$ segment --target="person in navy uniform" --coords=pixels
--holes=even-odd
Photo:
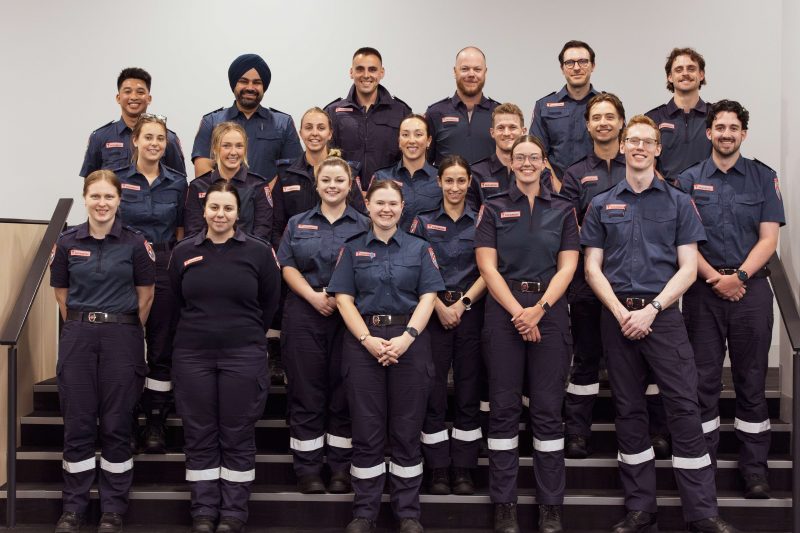
[[[592,151],[592,141],[585,126],[584,113],[588,100],[599,92],[591,84],[591,76],[595,68],[595,52],[586,42],[575,40],[571,40],[564,44],[558,56],[559,65],[566,81],[565,86],[557,92],[553,92],[538,100],[535,104],[531,121],[530,133],[543,141],[549,163],[555,175],[557,191],[565,169]]]
[[[83,163],[79,175],[84,178],[96,170],[103,169],[116,170],[129,164],[131,160],[131,146],[130,142],[131,132],[140,115],[146,112],[152,100],[151,91],[151,75],[144,69],[134,67],[123,69],[117,79],[117,90],[116,101],[121,107],[121,119],[110,122],[92,133],[89,139]],[[183,152],[179,139],[174,132],[168,129],[167,146],[163,161],[165,165],[178,172],[185,175],[186,171]]]
[[[248,136],[243,127],[235,122],[224,122],[216,126],[214,131],[211,154],[214,160],[214,168],[193,180],[190,184],[186,198],[185,213],[185,232],[187,236],[203,232],[207,221],[205,217],[205,198],[210,187],[215,183],[221,181],[229,181],[236,188],[239,200],[237,228],[267,241],[272,237],[273,204],[268,180],[250,170],[250,152],[248,148]]]
[[[95,449],[98,433],[101,452],[99,480],[100,506],[102,513],[98,531],[104,533],[122,532],[122,516],[127,511],[129,491],[133,477],[130,441],[132,429],[131,418],[142,388],[146,371],[142,323],[146,323],[153,298],[155,278],[155,254],[143,235],[123,224],[117,215],[122,189],[116,175],[109,170],[97,170],[84,180],[83,195],[88,215],[88,221],[68,230],[59,237],[51,256],[51,282],[64,324],[60,338],[56,373],[64,425],[63,475],[63,513],[56,524],[55,533],[77,533],[84,522],[96,469]]]
[[[409,231],[414,218],[418,213],[432,209],[438,206],[441,200],[441,190],[438,185],[436,168],[426,161],[426,151],[432,142],[426,119],[420,115],[412,114],[407,117],[401,122],[398,142],[402,157],[398,162],[391,166],[378,170],[372,178],[371,182],[391,180],[403,188],[404,205],[398,227],[404,231]]]
[[[693,351],[676,301],[695,280],[697,273],[697,243],[706,240],[705,231],[690,197],[669,185],[655,174],[655,158],[660,152],[659,131],[653,120],[638,114],[631,119],[624,131],[620,149],[626,160],[626,179],[591,200],[581,228],[581,243],[584,247],[586,280],[604,306],[601,318],[601,333],[616,410],[619,471],[625,495],[626,516],[612,527],[614,533],[657,531],[656,473],[654,452],[648,435],[647,404],[645,398],[649,372],[653,372],[663,399],[673,446],[672,464],[689,532],[731,533],[738,531],[718,516],[714,471],[702,431],[697,396],[697,376]]]
[[[419,494],[423,471],[420,437],[424,421],[430,381],[434,375],[430,338],[425,328],[433,310],[437,293],[445,289],[433,249],[427,242],[397,228],[403,207],[403,189],[393,180],[373,181],[366,196],[371,222],[370,229],[349,239],[342,248],[328,288],[328,294],[335,294],[337,307],[349,332],[344,334],[342,368],[352,420],[352,438],[353,452],[351,470],[354,492],[353,519],[346,528],[346,533],[365,533],[374,531],[386,475],[385,442],[388,429],[390,456],[388,469],[391,481],[391,505],[401,533],[421,533]]]
[[[204,213],[207,229],[178,243],[171,257],[169,272],[172,296],[174,337],[173,376],[177,409],[182,419],[185,441],[186,475],[191,491],[192,531],[196,533],[239,533],[247,522],[250,487],[255,477],[255,423],[263,414],[269,384],[265,333],[277,309],[280,292],[280,270],[270,244],[235,227],[239,206],[238,191],[232,183],[221,180],[212,184],[206,195]]]
[[[361,186],[366,189],[374,172],[396,161],[400,155],[396,142],[400,122],[413,111],[406,103],[391,94],[381,83],[385,73],[380,52],[376,48],[362,47],[354,52],[350,73],[353,84],[347,96],[329,103],[325,108],[332,122],[333,146],[342,150],[342,158],[359,162]]]
[[[316,185],[315,170],[331,155],[342,156],[341,151],[328,149],[332,138],[332,125],[330,116],[318,107],[312,107],[303,114],[300,124],[300,136],[305,146],[305,152],[298,158],[277,161],[278,173],[272,188],[273,212],[273,231],[271,240],[274,248],[278,249],[289,219],[316,206],[320,200]],[[362,214],[366,214],[359,175],[361,163],[351,161],[349,173],[353,178],[347,200],[349,205]]]
[[[471,167],[472,177],[467,197],[467,202],[473,210],[478,210],[487,197],[497,193],[506,191],[513,177],[511,166],[511,148],[516,139],[527,132],[524,123],[524,116],[520,108],[512,103],[503,103],[493,109],[489,133],[495,144],[495,151],[489,156],[474,163]]]
[[[283,307],[283,319],[281,333],[282,353],[288,379],[288,406],[291,449],[300,492],[307,494],[326,492],[321,476],[324,454],[332,471],[328,490],[332,493],[348,493],[351,489],[349,468],[352,448],[349,414],[341,374],[341,344],[344,326],[336,307],[335,299],[326,292],[339,251],[347,239],[368,229],[369,219],[348,205],[348,196],[357,177],[353,177],[348,162],[334,155],[321,162],[317,169],[316,190],[321,201],[309,210],[292,217],[278,249],[278,256],[284,279],[290,290]]]
[[[474,248],[475,221],[478,215],[465,202],[471,179],[469,164],[460,155],[445,156],[440,164],[438,181],[442,196],[441,204],[436,209],[419,214],[412,224],[411,232],[427,240],[435,252],[446,287],[445,291],[439,293],[434,305],[435,317],[429,323],[428,329],[430,333],[435,372],[421,437],[426,466],[430,472],[429,493],[434,494],[450,494],[452,481],[452,493],[463,495],[475,493],[471,470],[477,467],[480,441],[483,435],[479,415],[480,390],[482,369],[481,352],[481,332],[483,321],[483,298],[486,288],[475,263]],[[448,374],[452,364],[454,375],[455,397],[455,415],[451,442],[446,425]]]
[[[698,279],[685,294],[683,301],[684,319],[694,351],[698,375],[698,390],[703,428],[711,457],[715,460],[719,439],[719,399],[722,368],[727,346],[736,394],[735,432],[740,442],[739,467],[745,482],[745,498],[769,498],[767,459],[770,443],[770,422],[764,392],[773,321],[773,295],[767,280],[768,271],[765,266],[777,247],[779,227],[786,223],[777,174],[761,162],[741,157],[740,148],[747,135],[749,112],[736,101],[723,100],[711,106],[707,119],[707,134],[713,146],[710,157],[679,174],[678,185],[685,192],[692,195],[704,224],[709,239],[699,247]]]
[[[133,163],[117,171],[122,190],[119,214],[124,223],[143,233],[156,254],[156,284],[154,300],[145,329],[149,370],[140,404],[146,415],[146,426],[142,436],[143,449],[147,453],[162,453],[166,452],[165,433],[165,422],[172,405],[171,352],[169,333],[169,286],[167,270],[170,255],[175,242],[183,237],[183,209],[187,188],[186,177],[163,163],[168,137],[165,118],[159,116],[143,113],[132,130]]]
[[[487,71],[485,54],[479,49],[469,45],[458,52],[453,70],[456,83],[456,93],[451,97],[445,98],[429,106],[425,114],[432,140],[427,160],[436,165],[447,155],[454,154],[461,155],[471,164],[491,155],[494,149],[494,142],[489,133],[491,127],[492,111],[500,103],[482,94]]]
[[[670,101],[651,110],[645,114],[659,126],[662,142],[662,152],[657,161],[657,170],[667,179],[672,182],[677,178],[679,173],[694,164],[708,158],[711,153],[711,143],[706,135],[706,122],[709,106],[700,96],[700,88],[706,84],[705,73],[705,61],[702,55],[691,48],[674,48],[668,57],[665,66],[667,80],[666,88],[675,95]]]
[[[202,176],[213,169],[214,159],[212,152],[213,131],[219,123],[231,121],[241,125],[247,133],[250,167],[253,172],[271,181],[276,173],[276,160],[298,157],[302,152],[298,136],[291,116],[275,109],[263,107],[260,104],[271,82],[271,72],[265,61],[257,54],[244,54],[234,60],[228,70],[229,83],[235,97],[234,105],[228,108],[220,108],[203,116],[194,143],[191,155],[196,177]]]
[[[546,161],[543,143],[536,137],[525,135],[517,139],[512,148],[512,168],[516,177],[507,191],[490,197],[483,206],[478,218],[475,239],[477,265],[489,291],[483,332],[484,354],[489,374],[490,413],[489,434],[490,497],[495,506],[494,533],[519,533],[516,509],[519,457],[518,448],[521,394],[528,396],[534,445],[533,453],[540,532],[555,533],[563,531],[561,517],[565,486],[564,439],[561,411],[572,345],[565,294],[578,262],[579,248],[577,220],[572,204],[539,183]]]

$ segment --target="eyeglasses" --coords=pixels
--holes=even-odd
[[[151,120],[153,120],[166,124],[167,118],[166,116],[162,115],[147,113],[143,113],[140,115],[140,119]]]
[[[571,60],[573,59],[563,61],[562,64],[565,67],[570,69],[575,67],[576,63],[581,69],[586,68],[590,65],[590,60],[584,58],[577,60]]]
[[[543,160],[542,156],[536,154],[526,155],[522,154],[518,154],[513,156],[512,161],[518,164],[524,164],[527,159],[532,163],[537,163]]]
[[[635,137],[630,137],[624,139],[627,144],[634,147],[638,147],[643,144],[646,148],[651,149],[659,143],[654,139],[646,139]]]

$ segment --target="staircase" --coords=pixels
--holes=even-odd
[[[303,495],[296,491],[288,446],[289,436],[285,420],[286,388],[272,386],[263,418],[257,422],[256,437],[258,449],[255,483],[253,487],[250,508],[252,525],[326,531],[342,528],[349,521],[352,495]],[[779,419],[780,395],[777,369],[770,369],[766,392],[772,424],[772,445],[769,464],[773,499],[767,500],[742,499],[735,454],[738,444],[733,431],[734,395],[729,373],[726,369],[720,409],[722,422],[717,484],[721,515],[744,531],[791,531],[791,495],[790,424]],[[19,524],[54,524],[61,512],[63,420],[60,416],[56,381],[52,379],[34,385],[34,411],[21,419],[21,444],[17,453],[17,476],[18,482],[17,519]],[[565,529],[569,531],[606,531],[624,512],[622,494],[617,468],[612,399],[608,388],[602,389],[595,406],[592,445],[594,453],[588,460],[566,460],[567,489],[564,517]],[[139,455],[135,457],[134,482],[126,524],[155,524],[185,526],[189,524],[189,490],[184,478],[181,419],[174,415],[168,421],[168,453],[161,455]],[[491,531],[493,514],[487,491],[488,461],[482,456],[475,478],[480,492],[472,496],[421,496],[423,524],[430,529],[450,531]],[[519,516],[522,530],[533,531],[537,520],[531,455],[532,439],[522,416],[520,439]],[[660,526],[662,531],[683,529],[680,504],[670,462],[656,460]],[[379,527],[392,531],[387,495]],[[92,518],[99,516],[95,491],[93,491]],[[5,521],[5,504],[0,509],[0,521]],[[0,498],[6,499],[5,487],[1,488]]]

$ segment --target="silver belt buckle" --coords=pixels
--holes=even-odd
[[[97,323],[104,322],[107,317],[107,313],[101,312],[90,312],[88,315],[88,321],[91,323]],[[102,318],[103,320],[98,321],[98,318]]]

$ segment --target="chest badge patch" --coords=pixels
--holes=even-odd
[[[184,261],[183,265],[186,267],[192,264],[197,263],[203,260],[203,256],[197,256],[192,258],[191,258]]]
[[[141,187],[138,185],[127,183],[122,183],[120,188],[135,191],[140,191]]]
[[[125,143],[121,142],[107,142],[104,146],[108,149],[117,148],[123,148]]]
[[[377,255],[373,252],[365,251],[356,251],[355,253],[355,257],[367,257],[371,259],[372,259]]]
[[[499,186],[499,182],[495,181],[489,181],[485,182],[482,182],[480,185],[481,188],[498,188]]]
[[[605,208],[607,211],[612,210],[625,210],[627,206],[627,204],[607,204],[606,203]]]
[[[500,216],[501,219],[512,218],[519,218],[521,215],[521,211],[516,210],[518,211],[501,211]]]
[[[581,184],[591,183],[596,182],[600,179],[597,175],[591,175],[589,176],[585,176],[580,180]]]
[[[287,186],[283,186],[281,191],[285,193],[289,192],[300,191],[302,186],[298,185],[289,185]]]
[[[546,107],[550,108],[554,108],[565,107],[565,102],[548,102],[546,105]]]
[[[315,231],[319,229],[317,225],[305,224],[298,224],[298,229],[313,230]]]
[[[426,224],[426,229],[437,231],[446,232],[448,227],[439,225],[434,224]]]
[[[70,252],[70,256],[85,257],[90,257],[91,255],[91,251],[87,250],[71,249]]]
[[[700,184],[694,184],[693,186],[693,190],[697,191],[712,192],[714,191],[714,186],[712,185]]]
[[[336,107],[335,110],[336,113],[344,112],[348,112],[349,113],[353,111],[353,109],[348,107]]]
[[[442,117],[442,123],[457,123],[460,121],[460,117],[454,116],[444,116],[446,117]]]
[[[198,198],[201,199],[205,198],[206,196],[206,192],[198,192]]]
[[[658,125],[659,130],[660,129],[675,129],[675,124],[667,122],[663,122]]]

